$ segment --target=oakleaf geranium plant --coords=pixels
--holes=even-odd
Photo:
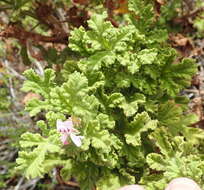
[[[135,4],[139,2],[133,0],[129,2],[130,15],[126,17],[123,26],[116,28],[107,20],[105,14],[98,15],[94,14],[88,22],[89,27],[88,31],[81,27],[72,31],[69,40],[69,51],[77,57],[68,60],[61,71],[56,73],[51,69],[46,69],[43,76],[39,76],[31,69],[25,72],[26,80],[23,87],[24,92],[32,91],[41,95],[42,99],[33,99],[28,102],[26,109],[32,117],[43,111],[46,119],[37,122],[37,126],[41,129],[40,133],[26,133],[21,136],[20,144],[21,148],[17,162],[17,170],[23,171],[26,177],[30,178],[41,177],[46,173],[52,175],[52,170],[58,166],[62,167],[60,174],[65,181],[74,177],[82,190],[92,190],[96,187],[100,190],[115,190],[123,185],[136,183],[145,185],[148,190],[163,189],[167,181],[176,177],[191,177],[203,186],[204,170],[202,156],[203,139],[204,135],[201,129],[188,127],[198,119],[192,114],[185,114],[187,103],[186,98],[178,95],[181,90],[190,84],[191,77],[196,71],[196,67],[192,59],[184,59],[180,62],[175,62],[177,53],[165,43],[167,34],[165,30],[153,28],[154,19],[146,13],[151,14],[153,7],[144,5],[144,9],[140,21],[135,20],[134,16],[137,12]],[[155,39],[161,32],[163,38]],[[59,82],[59,76],[64,78]],[[76,118],[77,123],[71,118]],[[141,23],[142,19],[146,22]]]

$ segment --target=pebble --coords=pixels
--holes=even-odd
[[[191,179],[183,177],[179,178],[177,178],[171,181],[167,186],[165,190],[201,190],[201,189],[196,182]]]
[[[138,185],[127,185],[129,186],[125,186],[117,190],[145,190],[142,186]]]

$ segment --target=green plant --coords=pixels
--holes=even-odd
[[[21,149],[17,163],[17,170],[23,171],[28,178],[41,177],[57,166],[63,166],[60,172],[64,180],[68,180],[73,176],[79,183],[82,190],[92,190],[96,185],[100,190],[107,189],[113,190],[125,184],[140,183],[146,185],[150,189],[162,189],[168,179],[185,175],[194,179],[202,185],[203,172],[202,159],[202,152],[194,148],[203,146],[199,139],[203,139],[204,135],[202,130],[188,126],[197,120],[194,115],[183,114],[187,107],[187,102],[186,98],[178,95],[181,90],[190,84],[191,77],[196,71],[196,66],[191,59],[184,59],[180,62],[176,61],[177,52],[166,44],[167,31],[160,28],[155,22],[152,3],[129,0],[129,8],[131,12],[124,17],[124,25],[117,28],[106,20],[107,14],[93,14],[88,22],[89,30],[82,27],[72,30],[69,39],[69,51],[76,54],[75,58],[67,60],[61,71],[55,74],[54,70],[46,69],[43,76],[39,76],[31,69],[25,72],[26,80],[23,87],[24,92],[32,91],[41,95],[42,99],[33,99],[27,104],[26,109],[32,117],[41,112],[45,113],[46,120],[37,121],[37,126],[41,129],[41,133],[32,133],[28,132],[22,135],[20,141]],[[75,129],[84,137],[81,146],[77,146],[68,138],[68,145],[64,145],[60,140],[60,133],[56,130],[57,120],[67,120],[70,116]],[[187,164],[185,171],[182,166],[183,162]],[[64,78],[56,81],[56,75]],[[191,152],[187,147],[194,147]],[[74,123],[74,117],[78,122]],[[135,18],[139,15],[140,19]],[[192,152],[196,155],[191,156]]]
[[[202,11],[201,10],[193,22],[193,26],[197,29],[197,33],[196,33],[198,37],[202,37],[203,36],[204,26],[204,22],[203,20],[204,12]],[[204,7],[204,2],[199,0],[197,1],[196,2],[196,6],[197,10],[202,9],[203,5]]]

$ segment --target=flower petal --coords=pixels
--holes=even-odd
[[[79,147],[80,147],[82,143],[81,140],[82,139],[85,137],[81,136],[76,136],[75,134],[71,133],[70,135],[71,139],[76,146]]]
[[[63,122],[63,125],[70,128],[73,128],[73,124],[72,120],[67,120]]]
[[[61,130],[63,123],[61,120],[57,120],[57,131],[61,132]]]
[[[67,139],[69,135],[65,133],[63,133],[60,138],[61,141],[64,145],[69,144],[67,140]]]
[[[63,132],[63,133],[67,132],[68,133],[72,131],[73,131],[73,122],[70,120],[64,121],[64,122],[60,120],[57,120],[57,131],[59,132]]]

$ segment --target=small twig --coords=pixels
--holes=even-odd
[[[19,181],[18,180],[18,184],[15,186],[14,190],[19,190],[21,187],[22,182],[23,184],[24,177],[21,177]]]
[[[10,139],[6,139],[6,140],[0,142],[0,145],[5,144],[7,144],[11,142],[11,140]],[[0,126],[0,128],[1,128],[1,127]],[[3,128],[3,127],[2,126],[2,128]]]
[[[201,19],[204,19],[204,16],[200,15],[197,16]]]
[[[57,180],[59,184],[67,185],[68,186],[79,187],[79,184],[75,182],[69,181],[68,182],[64,181],[60,174],[60,170],[63,169],[61,167],[57,167],[56,170],[56,180]]]
[[[59,18],[59,22],[62,26],[64,31],[67,31],[65,32],[69,33],[69,26],[67,22],[68,21],[64,22],[66,19],[65,14],[65,10],[61,8],[57,8],[56,11],[57,14]]]
[[[21,186],[21,189],[29,189],[31,190],[35,188],[37,183],[40,179],[38,178],[35,179],[27,181],[27,183]],[[30,187],[31,187],[32,188],[30,188]]]
[[[9,61],[7,60],[3,60],[5,61],[2,61],[3,66],[6,68],[10,75],[12,75],[22,80],[25,80],[25,77],[20,74],[11,67]]]
[[[119,26],[119,25],[114,19],[110,18],[106,19],[109,20],[112,24],[114,27],[118,28]]]
[[[13,7],[11,6],[2,6],[1,8],[0,6],[0,11],[4,11],[8,9],[11,9]]]
[[[36,186],[37,182],[41,179],[37,179],[32,181],[34,182],[31,184],[31,186],[30,190],[33,190]]]
[[[9,113],[1,113],[0,118],[1,119],[2,118],[9,117],[9,118],[14,114],[11,112],[7,112]],[[16,115],[21,113],[22,111],[22,110],[14,113],[16,114]]]
[[[193,93],[199,94],[199,90],[191,89],[185,89],[184,92]]]
[[[115,21],[113,17],[115,17],[113,15],[113,11],[115,8],[115,2],[114,4],[113,0],[106,0],[104,4],[105,8],[107,8],[107,12],[108,16],[107,20],[111,22],[114,27],[119,27],[119,24]]]
[[[2,61],[3,66],[6,68],[9,75],[8,78],[8,83],[7,85],[9,89],[10,95],[12,99],[11,102],[12,100],[13,105],[12,109],[17,111],[19,109],[17,109],[19,106],[20,105],[18,101],[14,101],[16,100],[16,93],[15,93],[16,91],[14,87],[13,86],[13,77],[16,77],[22,80],[25,80],[25,77],[21,75],[13,69],[10,65],[8,60],[3,60],[5,61]]]
[[[38,23],[30,29],[29,32],[31,32],[37,27],[41,24],[39,23]]]
[[[39,50],[34,51],[36,50],[35,49],[34,47],[33,49],[32,42],[31,40],[27,40],[26,44],[27,48],[25,49],[27,49],[27,53],[29,56],[34,58],[32,62],[33,63],[34,63],[37,69],[37,73],[42,76],[44,75],[44,70],[41,63],[38,61],[43,59],[40,57],[42,56],[39,52],[39,54],[35,52]]]
[[[194,18],[200,14],[200,13],[204,11],[204,7],[199,7],[201,8],[195,9],[195,10],[180,17],[173,19],[175,23],[182,23],[190,18]]]
[[[33,62],[37,68],[38,70],[38,74],[42,76],[44,75],[44,70],[40,62],[36,60],[33,61]]]
[[[201,8],[196,9],[188,14],[187,14],[182,17],[194,17],[198,15],[199,14],[204,11],[204,7],[199,7]]]
[[[0,33],[0,37],[10,38],[14,38],[18,39],[21,43],[25,45],[27,40],[29,39],[34,42],[36,43],[41,42],[58,43],[67,44],[68,42],[68,34],[60,33],[59,35],[55,36],[45,36],[37,33],[31,32],[26,31],[25,29],[21,27],[14,24],[13,24],[9,26],[4,30],[4,31]]]
[[[17,99],[16,98],[15,92],[13,86],[13,82],[11,77],[9,77],[9,88],[10,94],[13,100]]]

